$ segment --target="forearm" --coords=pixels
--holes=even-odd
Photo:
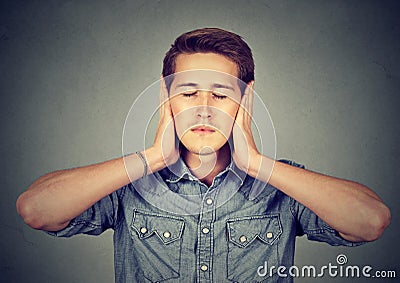
[[[78,168],[63,170],[50,173],[41,177],[32,184],[17,200],[17,210],[27,224],[33,228],[51,231],[59,230],[67,226],[70,221],[101,199],[129,183],[143,176],[144,168],[142,160],[135,154],[124,158],[118,158],[101,163]],[[156,170],[155,165],[153,165],[153,170]]]
[[[164,82],[160,92],[160,118],[154,144],[143,152],[143,160],[136,154],[131,155],[97,164],[74,169],[63,170],[47,174],[36,181],[17,200],[17,210],[27,224],[34,228],[52,231],[59,230],[67,226],[69,222],[101,199],[127,184],[136,180],[144,175],[153,173],[177,161],[179,157],[179,150],[175,140],[176,136],[168,93]]]
[[[275,162],[271,175],[266,168],[270,168],[271,161],[272,160],[262,155],[260,169],[258,174],[258,178],[269,183],[286,194],[310,209],[328,224],[335,229],[345,238],[352,241],[369,241],[377,239],[390,222],[390,214],[389,210],[372,190],[358,183],[328,176],[298,168],[279,162]]]

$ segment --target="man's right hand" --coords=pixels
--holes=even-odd
[[[165,81],[162,77],[160,83],[160,92],[159,121],[153,145],[144,152],[145,157],[148,163],[150,173],[160,170],[176,162],[179,157],[179,149],[177,141],[173,116],[170,104],[170,99]]]

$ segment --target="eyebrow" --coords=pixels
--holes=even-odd
[[[231,86],[223,84],[215,83],[212,86],[212,88],[224,89],[228,89],[234,91],[235,89]],[[197,87],[198,85],[197,83],[193,83],[189,82],[190,83],[185,83],[179,84],[175,87],[177,88],[182,87]]]
[[[180,87],[187,87],[185,86],[195,87],[199,85],[195,83],[181,83],[183,84],[179,84],[175,87],[177,88]]]

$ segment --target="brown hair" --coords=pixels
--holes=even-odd
[[[208,52],[222,55],[237,64],[238,70],[238,78],[247,84],[254,79],[254,62],[250,48],[244,40],[237,34],[217,28],[202,28],[185,33],[179,36],[171,46],[163,61],[163,68],[162,73],[163,77],[167,77],[175,72],[175,63],[176,59],[179,54],[208,53]]]

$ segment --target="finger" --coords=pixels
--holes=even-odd
[[[166,114],[166,110],[168,115],[169,111],[170,113],[169,104],[169,99],[168,90],[166,85],[165,78],[164,79],[161,75],[160,84],[160,113],[161,117]]]
[[[246,86],[245,92],[246,100],[245,105],[245,109],[246,113],[244,119],[246,124],[252,123],[251,122],[253,110],[253,102],[254,94],[252,86],[253,86],[253,81]]]
[[[253,85],[254,85],[254,81],[252,81],[246,85],[245,94],[248,98],[247,105],[246,104],[246,109],[251,115],[252,113],[252,108],[254,96]]]
[[[249,103],[248,107],[250,115],[252,116],[253,114],[253,110],[254,94],[254,81],[252,81],[251,83],[250,81],[249,88]]]
[[[236,115],[236,121],[243,121],[246,110],[245,111],[246,103],[246,94],[242,94],[244,95],[241,98],[241,99],[238,111]]]
[[[169,91],[168,91],[165,79],[163,79],[162,90],[164,94],[164,104],[163,102],[164,108],[164,116],[165,114],[168,118],[168,120],[171,119],[173,119],[173,114],[171,104],[171,97]]]
[[[242,103],[241,107],[242,113],[241,117],[243,121],[243,124],[247,123],[248,119],[248,102],[249,104],[248,99],[249,99],[248,94],[246,91],[242,98]]]
[[[164,90],[165,82],[163,76],[161,76],[160,79],[160,85],[159,102],[159,112],[160,116],[162,116],[164,111],[164,106],[165,94]]]
[[[163,95],[164,101],[168,98],[168,91],[165,79],[164,77],[161,77],[160,88],[161,86],[161,91]]]

